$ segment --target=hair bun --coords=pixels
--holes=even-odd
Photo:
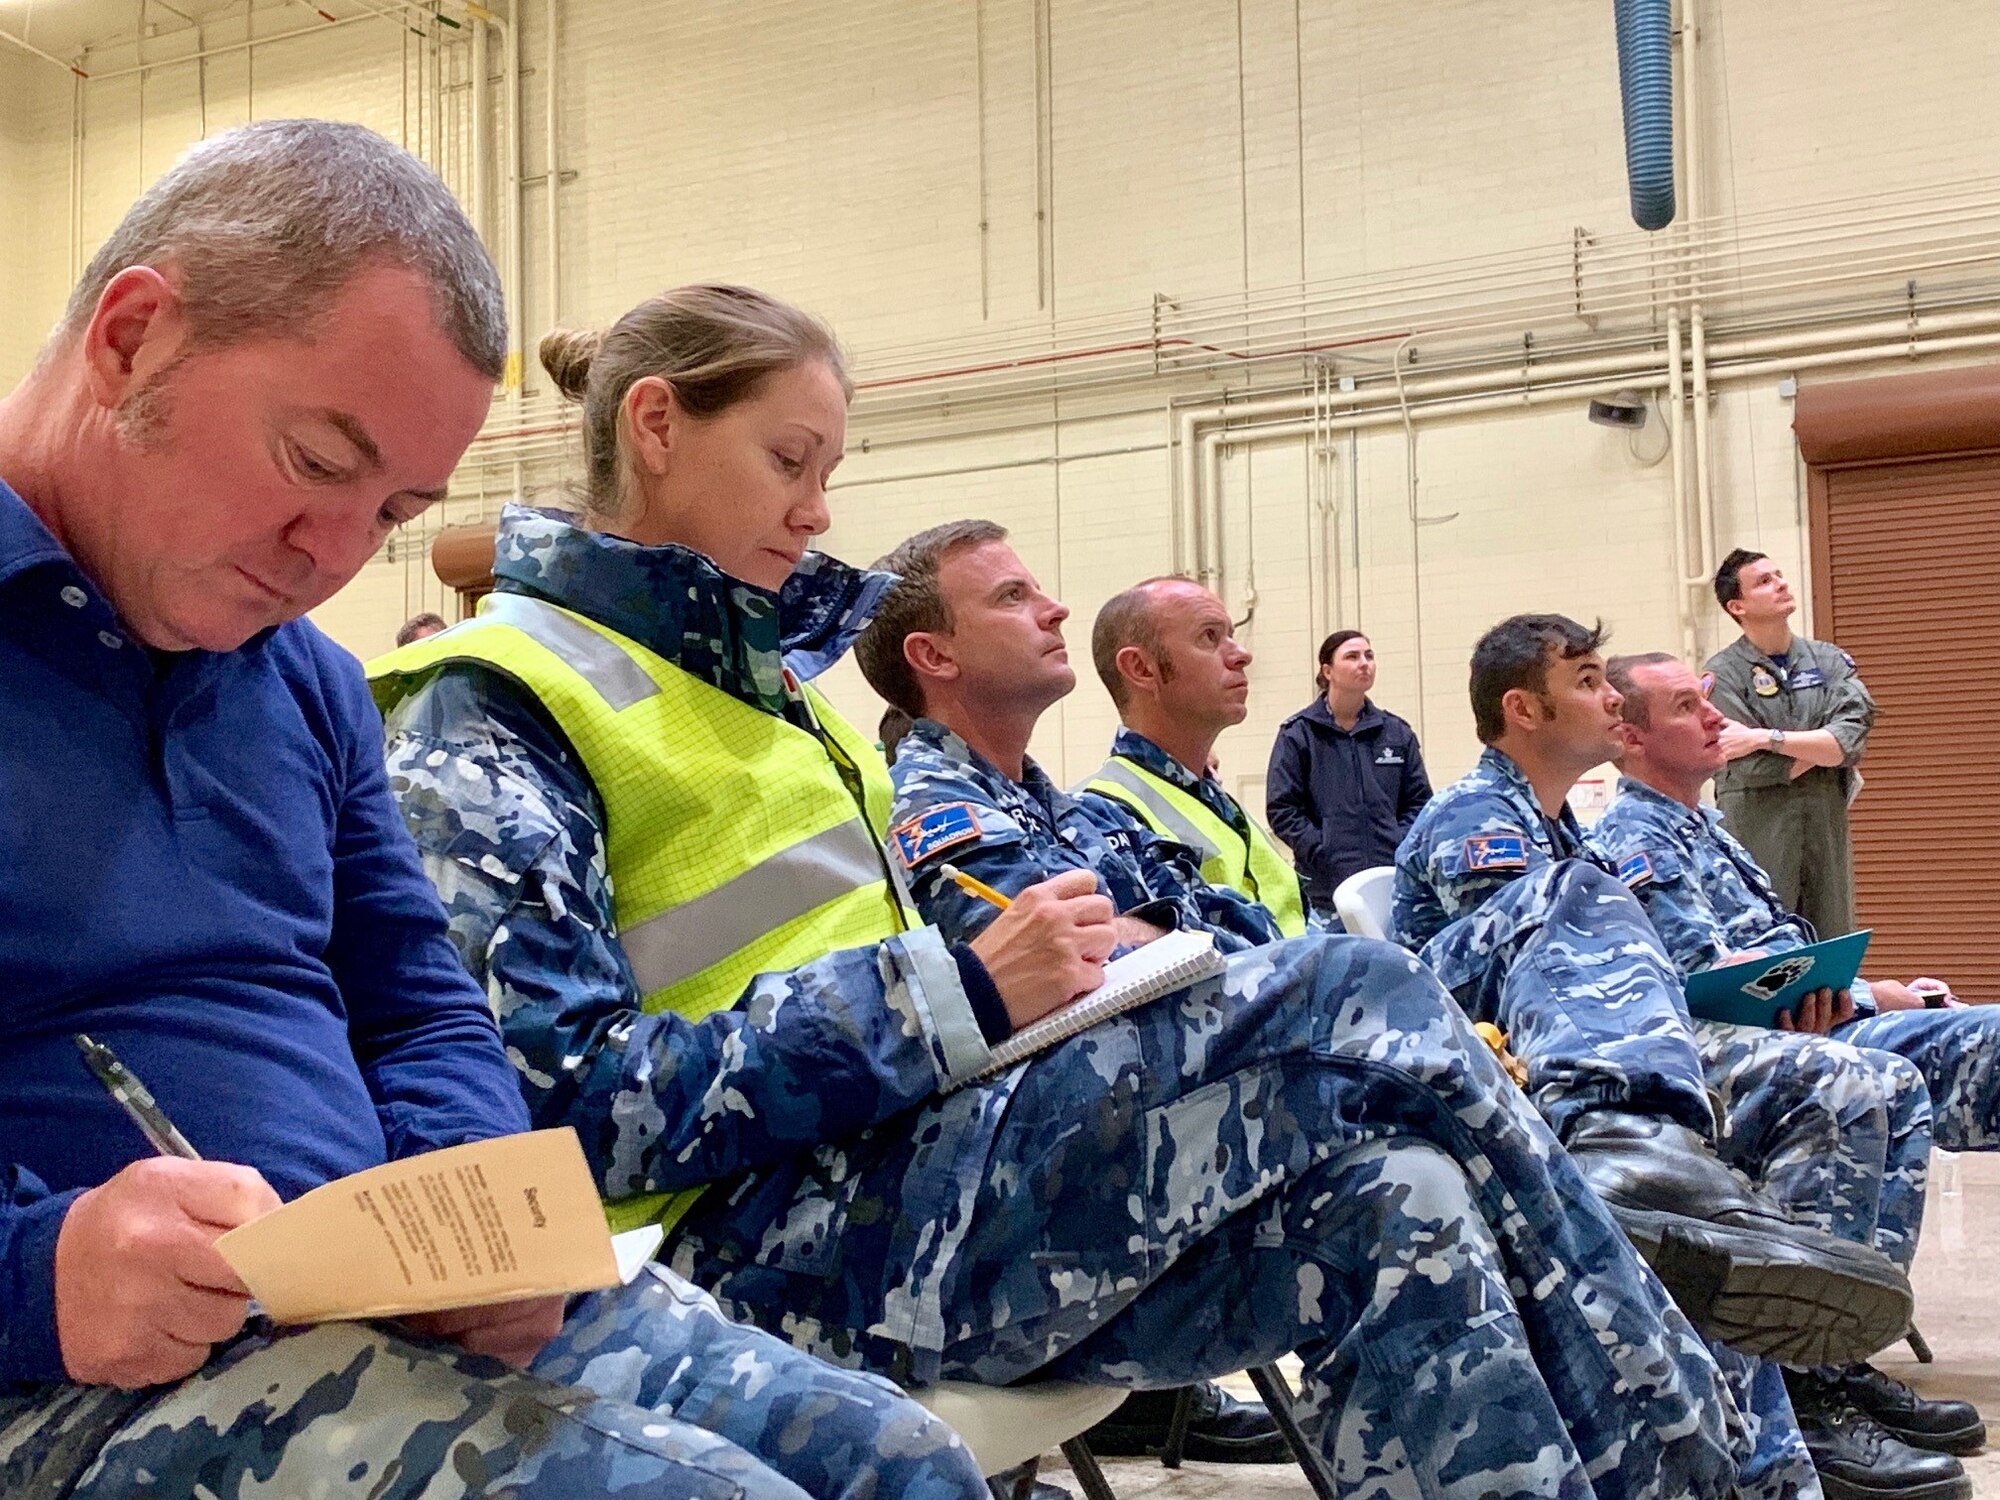
[[[603,341],[602,331],[557,329],[544,336],[537,348],[540,362],[564,396],[573,401],[582,401],[588,388],[591,365]]]

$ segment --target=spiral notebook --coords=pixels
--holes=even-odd
[[[1223,971],[1225,964],[1208,931],[1173,931],[1106,964],[1103,984],[1074,1002],[1028,1025],[994,1048],[988,1066],[964,1081],[987,1078],[1108,1018]]]

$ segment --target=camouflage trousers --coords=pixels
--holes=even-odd
[[[1233,956],[1224,974],[1095,1027],[996,1080],[949,1095],[820,1157],[816,1178],[767,1203],[752,1180],[697,1203],[673,1246],[675,1267],[716,1289],[726,1306],[834,1359],[995,1385],[1049,1377],[1157,1388],[1300,1354],[1304,1421],[1349,1493],[1391,1497],[1722,1495],[1730,1491],[1752,1436],[1712,1357],[1434,978],[1399,948],[1359,939],[1308,937]],[[940,1213],[925,1212],[940,1179],[966,1185]]]
[[[233,1500],[368,1496],[370,1500],[494,1496],[557,1500],[600,1495],[642,1500],[789,1500],[903,1495],[931,1500],[988,1500],[975,1464],[954,1433],[883,1379],[830,1367],[757,1330],[727,1323],[711,1299],[653,1267],[629,1287],[585,1297],[529,1373],[379,1324],[329,1324],[306,1330],[246,1332],[186,1381],[138,1393],[69,1385],[0,1396],[0,1494],[85,1500]]]
[[[1933,1112],[1932,1128],[1936,1145],[1950,1151],[1985,1151],[2000,1148],[2000,1006],[1975,1005],[1962,1008],[1886,1012],[1844,1024],[1834,1035],[1853,1046],[1895,1054],[1915,1066],[1928,1089]]]
[[[1766,1190],[1793,1215],[1851,1241],[1872,1246],[1908,1270],[1919,1239],[1932,1138],[1932,1098],[1917,1067],[1899,1055],[1868,1049],[1843,1028],[1840,1040],[1697,1020],[1693,1030],[1723,1127],[1718,1154]]]

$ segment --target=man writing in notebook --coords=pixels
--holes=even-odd
[[[0,1493],[183,1500],[341,1492],[798,1500],[803,1492],[982,1495],[977,1468],[952,1434],[897,1392],[726,1321],[700,1292],[655,1272],[569,1309],[552,1297],[413,1320],[278,1330],[248,1319],[248,1299],[213,1240],[312,1188],[374,1165],[525,1129],[528,1116],[485,998],[460,967],[440,909],[390,799],[375,715],[358,664],[300,617],[353,577],[391,531],[438,499],[487,411],[507,349],[498,278],[444,184],[408,154],[357,126],[271,120],[207,139],[141,198],[93,260],[34,370],[0,405],[0,1179]],[[80,1031],[111,1047],[205,1160],[156,1156],[72,1044]]]

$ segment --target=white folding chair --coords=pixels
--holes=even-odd
[[[1013,1387],[995,1387],[963,1382],[948,1382],[911,1392],[917,1400],[960,1434],[985,1476],[990,1477],[1060,1447],[1090,1500],[1116,1500],[1099,1466],[1082,1439],[1082,1433],[1115,1410],[1129,1394],[1123,1389],[1049,1380]]]
[[[1389,935],[1395,870],[1393,866],[1377,866],[1357,872],[1343,880],[1334,892],[1335,909],[1348,934],[1386,940]]]

